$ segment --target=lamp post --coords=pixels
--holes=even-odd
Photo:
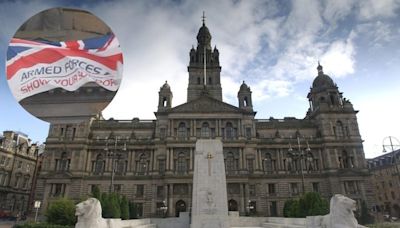
[[[119,139],[117,135],[114,140],[113,136],[113,133],[111,133],[109,138],[107,139],[106,146],[104,150],[108,152],[107,155],[110,159],[111,157],[111,177],[110,182],[109,193],[111,193],[114,191],[114,187],[115,167],[115,162],[120,160],[122,156],[122,154],[117,152],[118,139]],[[108,142],[112,143],[114,141],[114,146],[113,150],[110,150],[108,146]],[[124,145],[122,150],[125,151],[126,151],[126,142],[125,140]]]
[[[168,207],[166,203],[166,200],[163,200],[163,204],[160,208],[160,209],[162,212],[163,217],[166,217],[166,213],[168,209]]]
[[[295,161],[300,160],[300,169],[302,181],[302,191],[303,195],[305,192],[305,188],[304,175],[302,162],[303,158],[307,155],[303,152],[305,151],[301,149],[300,139],[301,138],[297,137],[298,150],[297,151],[293,150],[293,149],[290,142],[289,143],[289,147],[288,152],[289,156],[293,157]],[[311,150],[309,146],[307,139],[306,141],[307,147],[305,150],[306,152],[310,152]]]

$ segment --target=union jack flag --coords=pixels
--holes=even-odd
[[[79,88],[83,85],[89,82],[94,82],[106,89],[112,91],[116,91],[119,87],[122,76],[122,54],[117,38],[112,34],[83,40],[65,41],[61,42],[39,41],[33,41],[15,38],[12,39],[7,50],[7,80],[11,90],[18,101],[30,96],[59,87],[69,91],[73,91]]]

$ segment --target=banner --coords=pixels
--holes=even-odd
[[[7,80],[10,88],[15,97],[18,101],[36,94],[56,88],[62,88],[69,91],[75,91],[83,85],[89,82],[93,82],[106,89],[112,91],[116,91],[119,87],[122,77],[122,66],[123,62],[122,53],[118,41],[114,35],[110,34],[105,36],[83,40],[59,42],[33,41],[14,38],[11,41],[7,51]]]

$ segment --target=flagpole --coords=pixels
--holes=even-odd
[[[207,81],[206,78],[207,80],[206,75],[206,48],[204,45],[204,85],[207,85]]]

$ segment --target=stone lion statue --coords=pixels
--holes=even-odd
[[[322,217],[321,227],[324,228],[366,228],[365,226],[359,225],[354,215],[354,211],[356,210],[356,201],[340,194],[337,194],[331,198],[330,203],[330,213]]]
[[[95,198],[90,198],[76,205],[76,210],[75,215],[77,216],[78,220],[75,226],[75,228],[87,228],[91,227],[102,228],[106,228],[110,227],[107,220],[103,218],[102,217],[102,211],[100,201]]]

